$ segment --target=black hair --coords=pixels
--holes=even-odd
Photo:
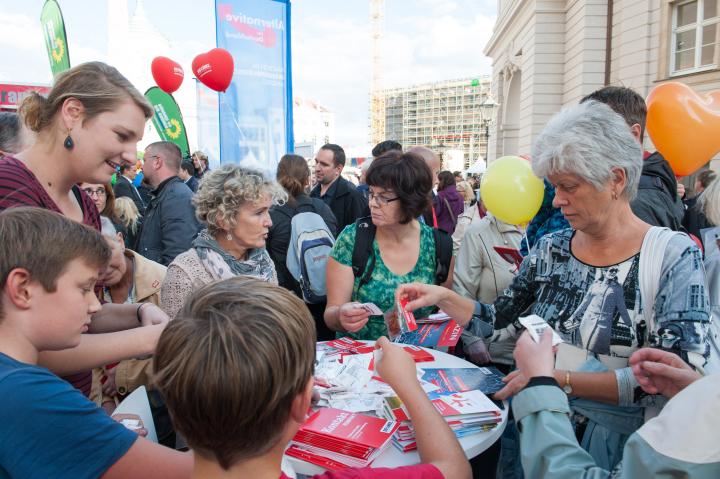
[[[584,97],[580,102],[581,104],[591,100],[597,101],[607,105],[624,119],[629,126],[636,124],[640,125],[641,130],[640,135],[640,141],[643,142],[647,112],[645,100],[638,93],[631,89],[626,87],[608,86],[595,91]]]
[[[372,150],[372,157],[376,158],[389,151],[394,150],[402,151],[402,145],[398,142],[394,140],[386,140],[377,144]]]
[[[449,186],[455,186],[456,182],[454,174],[449,171],[441,171],[438,175],[439,184],[438,185],[438,191],[443,190]]]
[[[192,160],[188,159],[184,159],[181,163],[180,168],[185,171],[191,176],[194,176],[196,170]]]
[[[329,143],[324,145],[319,149],[324,150],[329,150],[333,152],[333,157],[335,166],[340,165],[344,167],[346,162],[346,156],[343,148],[336,144],[331,144]]]

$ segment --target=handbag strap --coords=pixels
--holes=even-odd
[[[443,200],[451,217],[453,221],[453,224],[456,224],[457,221],[455,216],[447,199],[448,198],[443,198]]]

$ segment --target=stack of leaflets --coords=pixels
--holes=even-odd
[[[372,353],[375,349],[374,344],[355,340],[347,337],[337,339],[317,344],[317,363],[324,359],[326,360],[339,359],[341,363],[344,357],[351,355]],[[434,361],[434,356],[430,353],[417,346],[411,345],[403,347],[411,356],[415,362],[425,362]]]
[[[425,347],[451,347],[456,345],[460,338],[463,330],[454,320],[449,319],[438,323],[426,323],[422,324],[414,331],[402,333],[391,338],[393,342]]]
[[[347,337],[343,337],[333,340],[318,344],[318,352],[323,354],[324,357],[329,358],[337,357],[340,358],[345,355],[352,354],[360,354],[371,353],[374,349],[373,345]]]
[[[434,393],[429,395],[432,403],[444,418],[457,437],[461,438],[479,432],[491,430],[501,422],[501,411],[491,400],[480,391],[474,390],[450,394],[440,394]],[[406,452],[416,449],[415,433],[407,411],[403,403],[398,397],[385,397],[384,415],[387,419],[400,422],[400,426],[392,441],[394,446],[402,452]]]
[[[469,368],[448,368],[424,369],[424,373],[421,378],[436,385],[441,389],[434,391],[438,393],[445,392],[453,393],[474,390],[478,390],[487,395],[491,395],[503,388],[505,385],[502,381],[504,375],[495,367],[473,367]]]
[[[397,422],[332,408],[323,408],[312,414],[301,427],[293,439],[290,446],[286,451],[287,455],[307,461],[325,468],[334,470],[350,467],[366,467],[384,451],[399,426]]]

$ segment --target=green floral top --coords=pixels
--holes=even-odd
[[[355,278],[353,292],[351,300],[363,303],[371,302],[377,305],[382,311],[387,311],[394,307],[394,297],[397,287],[401,284],[415,282],[434,284],[436,266],[434,236],[431,227],[420,223],[420,256],[413,269],[407,274],[399,276],[390,271],[384,263],[380,254],[377,241],[373,240],[373,248],[376,259],[375,266],[369,281],[358,291],[359,278]],[[331,257],[343,265],[352,266],[352,254],[355,242],[356,224],[350,224],[339,235],[331,253]],[[365,327],[354,333],[337,333],[338,337],[346,336],[362,340],[374,340],[383,335],[387,335],[387,330],[383,317],[378,315],[370,317]],[[432,308],[423,308],[415,312],[416,318],[425,317],[432,312]]]

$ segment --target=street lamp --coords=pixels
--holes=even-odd
[[[485,147],[484,156],[487,163],[490,131],[489,133],[489,126],[493,119],[494,119],[495,109],[498,105],[494,100],[490,92],[488,92],[484,100],[480,106],[480,114],[481,126],[485,142]]]

